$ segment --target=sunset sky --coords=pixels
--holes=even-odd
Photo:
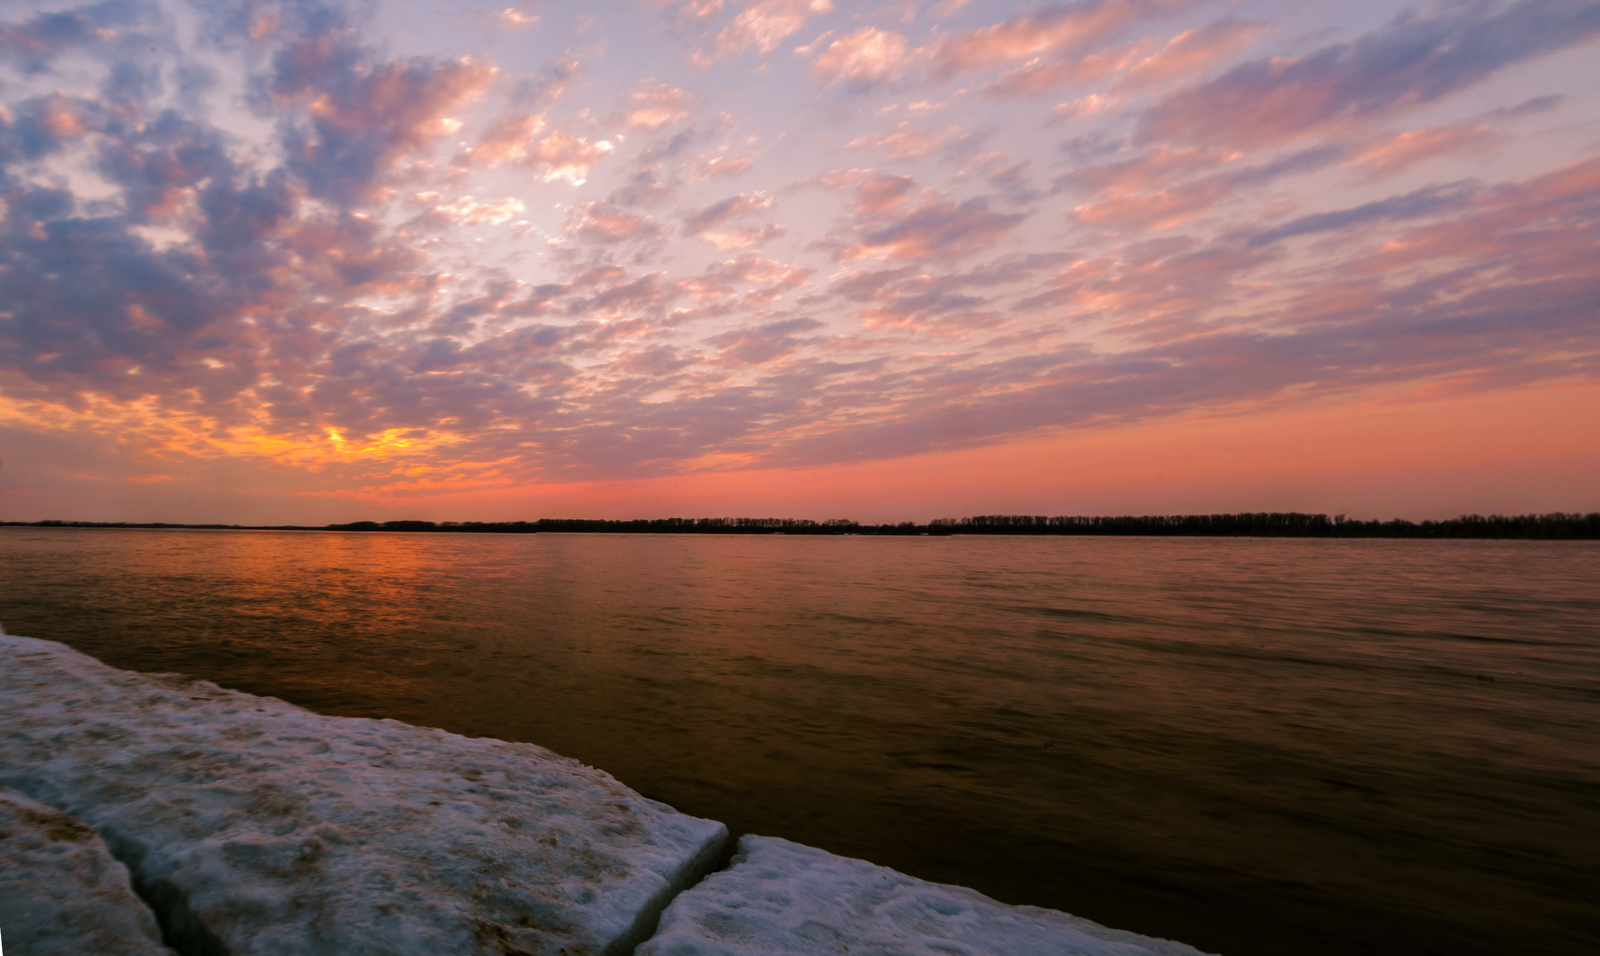
[[[1381,518],[1600,508],[1600,2],[1292,2],[1109,0],[1065,4],[747,0],[528,3],[114,0],[80,5],[12,0],[0,6],[0,518],[249,523],[747,515],[894,521],[988,513],[1072,514],[1298,510]]]

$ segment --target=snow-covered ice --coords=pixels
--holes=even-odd
[[[637,956],[812,956],[825,953],[937,956],[1203,956],[1189,946],[1118,931],[1053,910],[1001,904],[969,889],[926,882],[882,867],[774,838],[744,836],[730,868],[693,885],[714,861],[728,833],[722,824],[691,817],[636,794],[602,772],[532,745],[464,737],[392,721],[331,717],[187,678],[120,671],[59,644],[0,634],[0,934],[18,952],[169,954],[155,926],[152,907],[181,951],[227,956],[456,956],[620,956],[637,950]]]
[[[1055,910],[1002,904],[970,889],[927,882],[875,865],[776,838],[744,836],[730,868],[713,874],[674,901],[662,916],[658,934],[638,948],[636,956],[815,956],[846,953],[879,956],[1202,956],[1197,950],[1181,944],[1114,930]]]
[[[116,860],[93,830],[69,815],[0,786],[0,937],[13,952],[27,956],[84,956],[88,954],[118,954],[122,956],[173,956],[163,944],[154,915],[132,890],[126,868]]]
[[[392,721],[321,716],[274,699],[221,689],[209,683],[116,670],[61,644],[0,634],[0,781],[91,826],[131,871],[134,888],[163,916],[173,943],[188,951],[246,956],[397,954],[542,954],[565,956],[621,954],[649,934],[660,908],[713,863],[727,834],[723,824],[686,816],[629,790],[605,773],[533,745],[469,738]]]

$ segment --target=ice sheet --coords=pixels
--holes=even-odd
[[[134,886],[169,923],[176,944],[187,950],[268,956],[339,954],[544,954],[566,956],[626,953],[649,933],[660,907],[715,860],[727,829],[638,796],[605,773],[529,744],[469,738],[392,721],[321,716],[285,703],[176,677],[119,671],[59,644],[0,634],[0,780],[93,826],[132,873]]]
[[[1199,951],[1181,944],[1118,931],[1055,910],[1002,904],[967,888],[925,882],[889,869],[776,838],[744,836],[729,869],[712,874],[694,888],[680,895],[663,914],[657,935],[638,948],[638,956],[810,956],[845,953],[878,956],[1201,956]]]
[[[173,956],[162,943],[155,916],[132,891],[127,870],[115,859],[92,829],[69,815],[0,786],[0,937],[11,952],[31,956],[80,956],[103,953],[124,956]]]

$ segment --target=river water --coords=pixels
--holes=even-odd
[[[0,626],[10,633],[61,641],[124,669],[183,672],[333,714],[382,717],[541,745],[604,769],[643,794],[744,831],[782,836],[1014,902],[1042,905],[1231,956],[1295,954],[1586,954],[1600,949],[1600,553],[1596,542],[1087,538],[368,534],[0,528]]]

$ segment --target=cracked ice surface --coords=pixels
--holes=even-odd
[[[966,888],[926,882],[889,869],[776,838],[744,836],[730,868],[713,874],[674,901],[662,916],[658,934],[637,949],[638,956],[810,956],[845,953],[878,956],[1203,956],[1197,950],[1182,944],[1118,931],[1057,911],[1028,906],[1008,906]]]
[[[649,932],[659,908],[713,862],[727,832],[722,824],[687,816],[632,792],[605,773],[533,745],[469,738],[392,721],[321,716],[291,705],[182,678],[119,671],[60,644],[0,634],[0,780],[93,826],[131,871],[135,888],[167,921],[175,943],[187,950],[242,956],[397,954],[529,954],[575,956],[626,953]]]
[[[92,829],[65,813],[0,786],[0,934],[13,951],[28,956],[81,956],[98,953],[126,956],[173,956],[163,944],[154,915],[132,890],[126,868],[116,860]]]

